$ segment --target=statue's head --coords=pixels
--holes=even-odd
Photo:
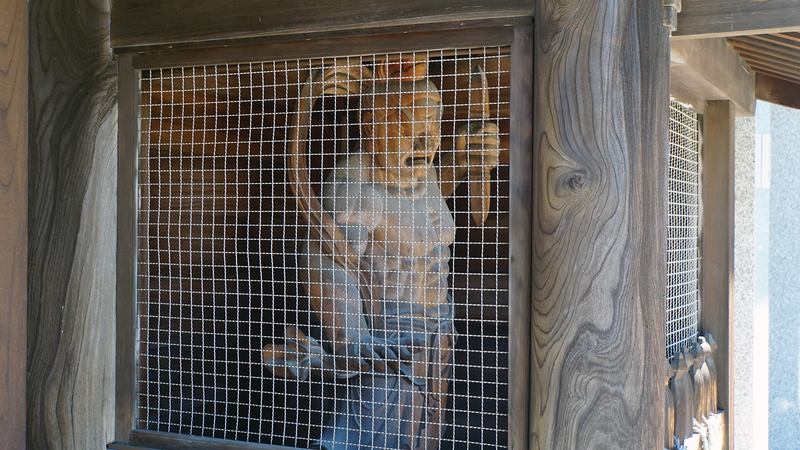
[[[365,149],[372,154],[375,167],[386,171],[386,181],[403,184],[412,183],[425,176],[441,143],[440,123],[442,114],[442,104],[438,89],[427,77],[427,64],[423,63],[401,61],[377,63],[373,80],[364,98],[363,106],[368,110],[362,117],[362,137],[365,141]]]

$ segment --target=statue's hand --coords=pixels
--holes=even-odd
[[[460,168],[465,177],[471,180],[483,180],[486,174],[498,165],[499,148],[498,126],[493,122],[477,120],[463,125],[458,129],[455,141],[455,165]]]
[[[363,335],[357,340],[346,343],[337,350],[335,359],[337,367],[342,370],[368,372],[371,368],[378,372],[385,372],[387,366],[396,371],[400,369],[400,363],[406,364],[411,361],[414,353],[421,351],[425,344],[423,334],[407,334],[403,333],[398,339],[384,339],[369,335]]]

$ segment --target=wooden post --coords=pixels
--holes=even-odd
[[[701,306],[702,312],[701,333],[711,333],[719,347],[714,353],[717,376],[718,395],[717,402],[718,408],[726,411],[724,423],[724,442],[729,443],[733,435],[733,359],[730,352],[733,348],[733,315],[734,301],[733,254],[734,236],[733,232],[734,206],[734,129],[734,104],[729,100],[707,101],[703,124],[702,172],[701,283]]]
[[[637,450],[663,448],[665,311],[667,148],[669,57],[668,31],[662,24],[663,9],[660,2],[627,0],[564,2],[537,0],[535,4],[534,160],[533,287],[531,446],[536,449],[620,448]]]
[[[116,67],[109,44],[109,2],[78,0],[30,0],[30,125],[29,206],[30,262],[28,268],[28,405],[27,442],[31,449],[100,449],[113,439],[114,426],[115,288],[117,100]]]
[[[25,449],[25,364],[27,247],[27,183],[28,149],[27,141],[28,5],[27,0],[0,0],[0,449]]]

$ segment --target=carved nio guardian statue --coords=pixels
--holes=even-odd
[[[489,173],[497,164],[497,125],[486,120],[488,112],[485,77],[479,65],[475,67],[470,80],[471,101],[470,120],[457,129],[454,149],[439,155],[442,105],[438,88],[427,78],[427,63],[403,60],[375,62],[374,74],[364,66],[315,69],[303,89],[291,129],[288,162],[290,180],[299,205],[310,227],[308,244],[303,246],[298,262],[303,283],[324,334],[319,341],[292,327],[286,328],[285,343],[268,345],[263,351],[264,363],[278,376],[302,380],[310,376],[346,380],[336,408],[314,447],[328,449],[435,449],[445,428],[444,411],[451,371],[454,336],[452,308],[448,292],[449,261],[457,227],[445,200],[462,180],[469,182],[473,220],[481,224],[489,209]],[[360,149],[340,161],[324,183],[321,203],[311,190],[306,168],[305,144],[314,100],[324,94],[361,94],[362,115]]]

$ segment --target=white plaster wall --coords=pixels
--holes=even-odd
[[[797,450],[800,442],[800,385],[800,238],[800,152],[800,111],[772,105],[770,109],[771,163],[769,194],[769,450]]]
[[[734,257],[734,419],[734,449],[753,449],[753,362],[754,341],[753,324],[754,300],[754,225],[755,117],[735,119],[735,160]]]

